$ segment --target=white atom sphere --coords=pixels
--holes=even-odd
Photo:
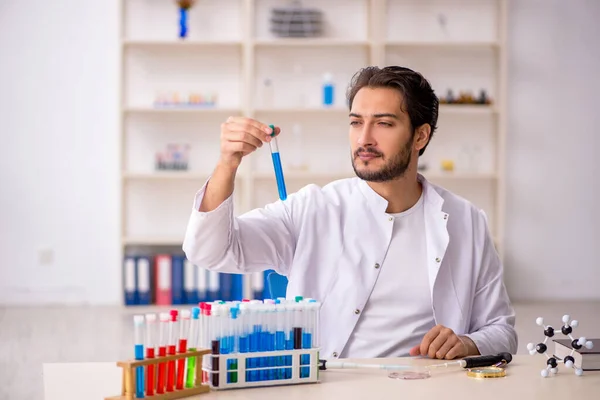
[[[588,341],[585,343],[585,347],[588,349],[592,349],[593,347],[593,343],[592,341]]]
[[[584,346],[586,342],[586,338],[585,337],[581,337],[578,339],[578,343],[580,346]]]
[[[575,328],[576,327],[578,326],[578,320],[573,320],[570,325]]]
[[[573,361],[569,360],[565,363],[565,366],[568,368],[573,368]]]
[[[534,350],[530,350],[529,353],[530,355],[534,355],[538,353],[537,352],[534,348]]]
[[[579,368],[578,367],[575,371],[576,375],[578,376],[582,376],[583,374],[583,370]]]
[[[541,371],[541,376],[543,377],[547,377],[548,375],[548,371],[549,370],[545,369]]]
[[[569,322],[570,318],[570,316],[568,315],[564,315],[562,318],[562,322],[566,324]]]
[[[543,319],[542,317],[538,317],[536,320],[536,324],[540,326],[544,325],[543,324]]]
[[[558,371],[558,369],[556,368],[551,368],[550,371],[551,374],[556,374]]]
[[[534,350],[535,346],[534,343],[528,343],[527,348],[529,351]]]

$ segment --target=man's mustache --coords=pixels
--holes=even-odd
[[[375,156],[380,156],[384,155],[380,152],[373,148],[367,147],[368,148],[360,147],[355,151],[355,157],[358,157],[360,153],[361,154],[365,154],[366,153],[371,154]]]

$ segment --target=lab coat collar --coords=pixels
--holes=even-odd
[[[417,180],[422,183],[425,211],[425,219],[427,251],[427,263],[429,279],[429,285],[432,302],[435,302],[434,293],[434,288],[440,267],[449,243],[449,234],[447,228],[447,223],[449,216],[442,208],[444,203],[444,199],[438,192],[435,187],[426,180],[424,176],[418,173]],[[374,191],[362,178],[359,182],[359,187],[367,202],[373,209],[373,211],[385,213],[388,205],[388,201]]]
[[[365,180],[359,178],[359,189],[370,205],[376,210],[381,212],[385,212],[388,206],[388,201],[372,189]],[[417,174],[418,181],[422,184],[424,200],[432,208],[430,210],[441,211],[444,201],[444,200],[430,183],[426,179],[423,175]]]

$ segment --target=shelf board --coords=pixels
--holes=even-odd
[[[123,245],[166,245],[164,246],[173,245],[182,245],[184,237],[158,236],[126,236],[122,238]]]
[[[253,41],[254,46],[261,47],[288,47],[292,46],[305,47],[334,47],[357,46],[368,46],[370,41],[362,40],[353,40],[329,38],[275,38],[273,39],[257,39]]]
[[[220,47],[225,46],[234,47],[241,46],[242,42],[235,40],[186,40],[164,39],[148,40],[126,39],[122,41],[123,47],[138,48],[163,48],[167,47],[175,48],[198,47]]]
[[[437,171],[433,172],[421,171],[420,172],[426,179],[431,180],[471,180],[493,180],[497,179],[497,174],[493,173],[459,172],[451,172]]]
[[[397,48],[404,47],[402,48],[429,49],[438,49],[442,48],[453,49],[494,49],[500,46],[499,42],[493,41],[486,42],[480,41],[467,42],[451,41],[441,41],[437,42],[417,41],[389,40],[384,43],[388,47]]]
[[[351,172],[332,172],[332,173],[308,171],[284,171],[284,177],[287,181],[289,179],[300,180],[329,180],[331,181],[339,179],[352,178],[356,176],[353,171]],[[448,172],[438,171],[432,172],[422,171],[421,174],[429,180],[485,180],[496,179],[497,175],[494,173],[480,173],[458,172]],[[252,175],[253,179],[258,180],[275,179],[274,172],[254,172]]]
[[[497,108],[492,105],[473,105],[451,104],[440,104],[439,109],[440,114],[484,114],[488,115],[497,114],[498,112]]]
[[[127,107],[123,109],[123,113],[134,114],[134,113],[141,114],[200,114],[204,115],[209,114],[237,114],[241,113],[241,109],[231,108],[207,107],[191,107],[193,106],[186,107],[166,106],[162,107],[144,106],[137,106],[135,107]]]
[[[203,181],[209,178],[207,174],[183,171],[158,171],[154,172],[124,172],[122,175],[124,180],[150,180],[154,181],[159,180],[199,180]]]
[[[284,180],[313,180],[322,181],[326,180],[331,181],[335,180],[355,177],[354,172],[334,172],[330,173],[309,171],[284,171]],[[256,180],[266,180],[271,179],[275,180],[274,172],[252,172],[252,178]]]
[[[256,113],[332,113],[330,114],[339,113],[343,113],[347,115],[350,111],[344,107],[336,107],[308,107],[286,108],[258,108],[253,111]]]

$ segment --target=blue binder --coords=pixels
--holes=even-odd
[[[219,281],[220,283],[220,290],[219,299],[225,301],[232,301],[232,283],[231,279],[232,275],[228,273],[220,273]]]
[[[196,282],[197,298],[197,302],[203,302],[208,301],[207,293],[208,291],[208,274],[207,270],[199,266],[195,266],[196,272]]]
[[[184,263],[184,275],[183,279],[184,295],[184,304],[195,304],[198,302],[197,295],[197,289],[196,285],[197,281],[196,276],[196,268],[190,261],[186,259]]]
[[[151,304],[152,299],[151,268],[151,261],[149,257],[143,256],[139,256],[136,260],[136,278],[137,300],[137,304],[142,305],[147,305]]]
[[[123,264],[123,281],[124,299],[125,305],[137,305],[137,289],[136,266],[136,262],[135,257],[131,256],[125,256]]]
[[[208,284],[207,297],[207,301],[224,300],[220,298],[221,294],[220,283],[220,273],[212,271],[208,271]]]
[[[185,304],[184,291],[184,268],[185,256],[181,255],[172,255],[172,288],[171,286],[172,294],[172,305],[180,305]]]
[[[231,281],[231,300],[234,301],[241,301],[243,298],[243,275],[241,274],[232,274]]]

